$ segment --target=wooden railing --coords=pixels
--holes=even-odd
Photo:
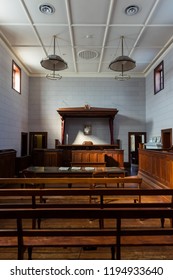
[[[139,176],[143,178],[143,183],[149,187],[173,188],[173,154],[172,152],[153,150],[139,149]]]

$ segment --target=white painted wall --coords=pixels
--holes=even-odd
[[[61,140],[61,121],[56,109],[63,107],[76,107],[88,104],[93,107],[98,107],[117,108],[119,111],[114,120],[114,139],[121,139],[121,148],[125,150],[125,161],[128,161],[128,132],[137,131],[145,131],[145,78],[127,80],[123,82],[108,78],[63,78],[62,80],[54,81],[43,78],[28,78],[27,74],[22,70],[22,94],[20,95],[11,88],[11,80],[12,62],[13,56],[0,41],[0,67],[1,71],[0,80],[0,149],[6,149],[11,148],[17,150],[17,155],[20,156],[21,142],[21,132],[45,131],[48,132],[48,148],[54,148],[55,144],[55,139]],[[95,143],[110,143],[110,137],[108,120],[104,119],[80,119],[69,119],[67,123],[66,132],[69,136],[69,143],[81,143],[86,140],[91,140]],[[92,124],[92,136],[86,136],[83,133],[83,126],[86,124]],[[22,68],[21,64],[15,59],[16,63]]]
[[[45,78],[30,78],[29,111],[29,131],[48,131],[48,148],[55,148],[55,139],[59,139],[61,142],[61,121],[56,109],[63,107],[80,107],[88,104],[93,107],[98,107],[117,108],[119,111],[114,120],[114,139],[121,139],[121,148],[125,150],[125,161],[128,161],[128,132],[136,131],[137,132],[145,131],[145,79],[132,79],[124,82],[115,80],[110,78],[64,78],[61,80],[56,81],[48,80]],[[92,140],[95,144],[100,143],[110,143],[110,137],[108,120],[104,119],[77,119],[68,119],[66,129],[66,134],[68,132],[69,144],[76,143],[80,144],[85,140]],[[83,126],[86,124],[92,124],[92,136],[83,136]]]
[[[164,85],[164,89],[155,95],[154,94],[154,80],[153,69],[149,74],[146,79],[146,129],[148,137],[148,139],[154,136],[161,136],[161,130],[164,129],[173,128],[173,50],[172,50],[163,58],[164,62],[164,78],[165,76]],[[158,61],[157,66],[160,62],[162,61]]]
[[[16,63],[20,66],[19,62],[18,62],[6,48],[0,39],[0,149],[14,149],[17,151],[17,155],[20,156],[21,146],[21,132],[28,132],[28,97],[29,83],[29,79],[25,72],[22,69],[22,86],[21,84],[22,93],[20,94],[16,92],[16,91],[12,89],[12,59],[14,59]]]
[[[115,118],[114,125],[114,139],[121,139],[121,148],[125,150],[125,161],[128,161],[128,132],[137,131],[135,132],[146,131],[148,138],[161,135],[161,129],[173,128],[173,122],[173,50],[170,50],[168,54],[164,57],[164,66],[165,86],[163,90],[154,96],[153,69],[146,78],[134,79],[124,82],[117,81],[110,78],[64,78],[58,81],[51,81],[44,78],[29,78],[22,68],[22,94],[20,95],[11,88],[12,82],[11,83],[12,58],[22,67],[0,40],[0,140],[0,149],[6,149],[11,148],[17,150],[18,155],[20,155],[21,143],[21,132],[36,131],[48,131],[48,148],[54,148],[55,142],[55,138],[61,140],[61,123],[60,118],[56,110],[62,107],[74,107],[83,106],[87,104],[94,107],[104,107],[117,108],[119,111]],[[95,143],[110,143],[110,138],[108,122],[104,119],[72,119],[67,122],[67,132],[69,136],[69,143],[80,143],[86,140],[91,140]],[[92,136],[83,136],[83,126],[86,124],[92,124]],[[29,92],[29,104],[28,101],[28,90]],[[29,111],[29,123],[28,120],[28,109]]]

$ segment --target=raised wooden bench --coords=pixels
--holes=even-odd
[[[117,183],[117,181],[123,183],[141,183],[140,178],[129,178],[67,178],[56,179],[40,178],[19,178],[0,179],[0,184],[3,184],[4,188],[0,190],[0,198],[9,196],[24,197],[31,198],[28,204],[22,200],[21,203],[0,203],[0,219],[14,219],[17,223],[16,229],[12,230],[4,229],[0,231],[0,246],[7,247],[18,247],[18,258],[22,260],[23,256],[24,248],[28,248],[30,259],[32,255],[32,248],[43,246],[53,247],[58,246],[81,246],[106,246],[111,248],[111,257],[115,258],[115,250],[117,259],[121,259],[121,252],[122,240],[126,239],[131,236],[165,236],[173,235],[173,231],[172,227],[168,228],[140,228],[136,227],[132,228],[126,228],[122,227],[121,222],[125,219],[163,219],[168,218],[172,220],[173,214],[173,204],[172,199],[173,193],[173,189],[155,189],[149,190],[134,188],[126,188],[122,189],[114,188],[102,188],[90,189],[89,187],[83,188],[72,188],[58,187],[63,183],[69,183],[85,185],[93,183]],[[31,223],[31,229],[26,229],[22,227],[22,221],[29,219],[34,221],[37,219],[53,219],[59,219],[90,219],[95,219],[102,220],[111,219],[115,220],[115,228],[99,228],[57,229],[36,229],[35,223]],[[100,199],[98,204],[68,203],[59,204],[55,203],[40,203],[40,200],[35,198],[42,196],[44,197],[59,196],[71,196],[75,198],[78,196],[89,196],[92,195],[98,195]],[[116,203],[106,204],[103,199],[107,196],[141,196],[141,202],[139,203]],[[171,197],[165,202],[158,202],[146,203],[142,201],[143,196],[157,196]],[[37,185],[37,187],[27,188],[16,188],[22,184],[29,184],[31,183]],[[38,184],[45,184],[45,189],[39,189]],[[52,188],[46,186],[53,184]]]

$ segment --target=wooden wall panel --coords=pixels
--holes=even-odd
[[[0,150],[0,177],[4,178],[7,177],[14,177],[15,175],[15,167],[16,155],[16,151],[11,149],[7,150]]]
[[[173,188],[173,153],[169,152],[154,150],[139,149],[139,174],[147,185],[153,187]]]
[[[106,165],[109,166],[113,166],[124,167],[124,151],[122,150],[105,150],[105,157]]]
[[[35,149],[33,153],[33,165],[38,166],[71,166],[71,163],[78,162],[83,162],[102,163],[106,163],[103,165],[110,166],[116,166],[123,167],[124,165],[124,152],[123,150],[115,149],[109,149],[103,150],[105,149],[87,150],[88,149],[82,150],[76,150],[78,149],[71,150],[67,149],[63,149],[63,145],[62,144],[62,149]]]

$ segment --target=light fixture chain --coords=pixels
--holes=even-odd
[[[56,35],[53,36],[54,40],[54,50],[53,48],[54,52],[54,56],[55,54],[55,45]]]
[[[123,42],[124,40],[124,36],[121,37],[122,41],[122,56],[124,56],[123,48],[124,48]]]

